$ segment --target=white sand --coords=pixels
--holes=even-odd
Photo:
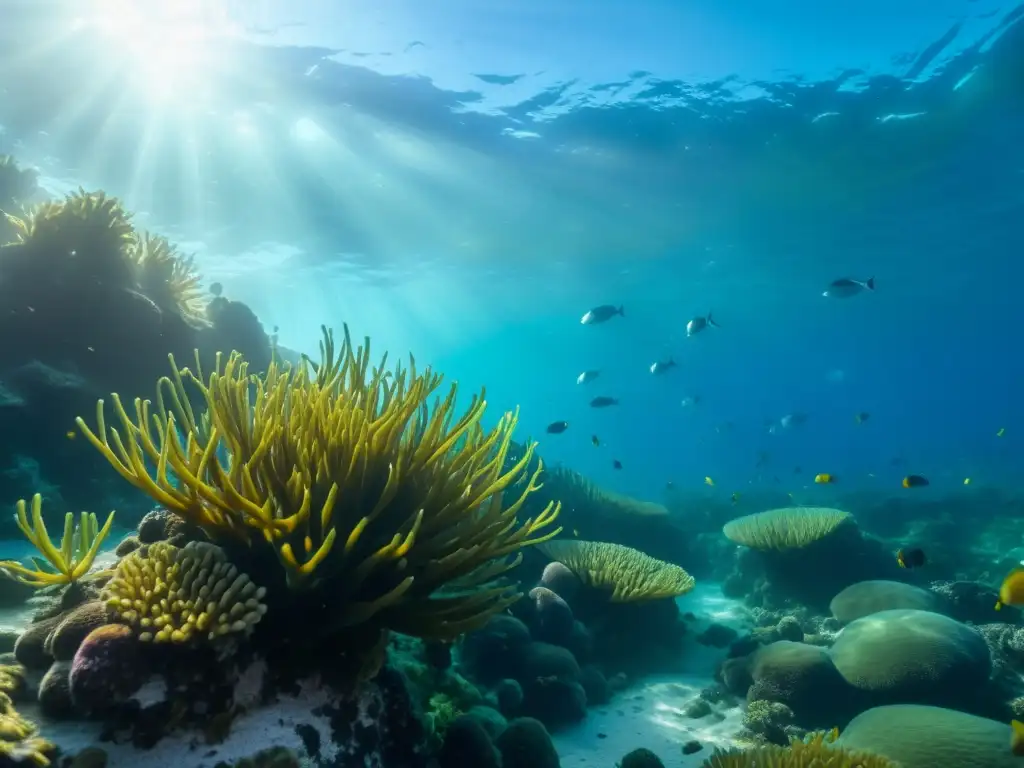
[[[649,749],[661,758],[667,768],[694,768],[710,755],[716,746],[732,746],[732,736],[742,727],[742,708],[713,705],[714,713],[696,720],[683,714],[683,708],[704,688],[714,684],[713,674],[716,663],[725,652],[692,642],[684,649],[684,674],[651,677],[617,695],[609,705],[591,709],[585,721],[553,736],[564,768],[611,768],[628,752],[641,747]],[[692,634],[696,634],[713,621],[741,631],[750,627],[750,623],[741,604],[723,597],[718,584],[700,584],[692,593],[678,600],[681,611],[694,613],[700,621]],[[682,755],[682,745],[691,740],[698,740],[705,748],[691,755]]]

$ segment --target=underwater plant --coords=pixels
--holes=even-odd
[[[390,630],[421,637],[452,639],[481,625],[520,597],[515,587],[499,579],[520,561],[519,549],[546,541],[562,530],[548,530],[558,517],[559,504],[551,501],[540,515],[520,523],[516,517],[529,495],[538,489],[542,467],[527,473],[533,446],[507,472],[504,467],[518,415],[506,412],[489,432],[480,425],[487,404],[482,391],[460,417],[455,414],[456,384],[430,407],[430,399],[443,378],[429,369],[417,374],[415,363],[386,370],[387,356],[371,371],[369,340],[355,350],[346,325],[340,353],[336,354],[333,335],[324,327],[320,364],[305,360],[296,367],[274,361],[264,375],[251,375],[241,353],[218,359],[209,375],[172,365],[172,376],[159,381],[156,406],[136,398],[133,420],[115,393],[113,403],[121,428],[106,427],[103,400],[98,401],[95,432],[79,417],[78,428],[129,483],[145,492],[168,511],[199,528],[252,578],[266,588],[267,612],[257,631],[268,623],[293,641],[309,641],[357,626],[379,636]],[[207,412],[198,418],[189,399],[190,388],[203,397]],[[308,636],[294,638],[295,622],[304,621]],[[516,487],[512,504],[502,503],[506,490]]]
[[[563,564],[588,586],[611,592],[611,602],[635,602],[680,596],[689,592],[695,585],[694,579],[681,567],[658,560],[632,548],[613,543],[563,539],[539,544],[540,551],[553,560]]]
[[[95,559],[103,542],[107,538],[114,520],[114,512],[110,513],[102,528],[98,528],[98,520],[95,514],[82,512],[77,527],[72,513],[68,512],[65,517],[64,529],[59,550],[53,543],[48,534],[41,510],[41,496],[35,493],[31,502],[32,519],[30,524],[25,500],[18,500],[16,508],[16,519],[18,527],[31,544],[37,549],[51,568],[44,567],[43,561],[35,557],[31,558],[35,567],[30,569],[15,560],[0,561],[0,572],[22,583],[35,587],[74,583],[87,574]]]
[[[130,285],[133,281],[132,268],[125,254],[133,241],[134,231],[130,217],[117,198],[109,197],[102,191],[88,193],[82,188],[58,201],[48,201],[32,208],[24,218],[5,213],[7,221],[13,227],[18,243],[28,247],[41,258],[58,258],[80,266],[90,274],[113,279],[116,285]]]
[[[166,237],[145,232],[135,234],[127,256],[135,265],[140,289],[160,307],[171,306],[184,318],[194,324],[205,324],[206,303],[201,278],[195,268],[194,258],[182,255]]]
[[[818,732],[810,735],[804,740],[792,739],[789,746],[765,745],[743,749],[738,748],[718,749],[702,763],[701,768],[809,768],[899,768],[898,764],[880,755],[846,750],[834,744],[838,736],[838,729],[825,732]]]
[[[852,516],[847,512],[838,509],[814,507],[795,507],[770,510],[737,518],[726,523],[723,528],[724,535],[735,543],[759,550],[782,550],[803,548],[831,534],[842,525],[852,520]]]
[[[0,207],[8,211],[11,207],[19,207],[38,190],[38,172],[34,169],[20,167],[11,155],[0,155]]]

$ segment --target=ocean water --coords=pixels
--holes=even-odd
[[[1000,2],[841,2],[814,9],[803,3],[574,3],[489,6],[452,0],[425,9],[416,3],[11,3],[5,14],[0,148],[41,169],[44,187],[56,193],[84,184],[120,195],[145,225],[195,252],[206,278],[250,305],[286,346],[314,352],[320,324],[348,324],[377,348],[433,365],[468,392],[486,384],[494,415],[520,404],[522,432],[539,437],[545,459],[571,466],[619,490],[650,497],[670,481],[698,492],[709,475],[723,494],[762,483],[799,486],[819,471],[836,474],[847,488],[894,489],[907,470],[924,474],[938,487],[1014,484],[1022,421],[1016,331],[1023,317],[1016,291],[1024,172],[1019,7]],[[842,302],[821,298],[829,281],[842,276],[877,278],[877,292]],[[626,307],[626,317],[595,328],[578,324],[586,309],[605,302]],[[687,339],[685,321],[711,309],[723,328]],[[804,427],[769,435],[766,424],[796,410],[810,416]],[[595,393],[620,397],[621,407],[598,412],[586,405]],[[671,356],[680,365],[666,377],[650,377],[648,365]],[[603,377],[585,389],[573,383],[585,368],[601,368]],[[563,436],[544,435],[545,425],[564,418],[572,426]],[[755,467],[758,450],[771,453],[770,473]],[[679,405],[688,394],[703,398],[695,409]],[[591,433],[608,447],[593,451]]]
[[[520,440],[535,439],[545,464],[576,470],[603,488],[645,500],[727,505],[747,496],[788,494],[799,505],[845,506],[849,498],[955,500],[965,530],[995,494],[1018,499],[1024,442],[1024,364],[1019,345],[1024,321],[1024,4],[994,0],[775,0],[603,0],[595,1],[230,0],[0,0],[0,153],[38,172],[41,198],[100,188],[122,200],[137,226],[165,236],[194,258],[203,283],[248,306],[282,347],[315,355],[322,325],[372,339],[374,354],[430,366],[458,384],[461,403],[486,386],[489,424],[518,407]],[[843,300],[822,296],[836,278],[873,279],[877,288]],[[588,755],[615,710],[590,723],[579,744],[559,743],[563,755]],[[713,619],[719,588],[711,581],[679,609]],[[625,315],[595,326],[580,323],[585,312],[604,303],[623,307]],[[0,466],[0,509],[29,492]],[[26,439],[25,455],[53,450],[68,420],[47,437]],[[719,326],[688,337],[687,321],[710,312]],[[0,539],[3,557],[28,555],[27,543]],[[709,666],[687,684],[687,698],[711,679]],[[80,441],[61,446],[60,461],[75,462]],[[908,473],[928,478],[925,488],[903,488]],[[677,367],[656,377],[650,365],[670,359]],[[16,367],[0,348],[0,380]],[[589,406],[597,395],[619,399],[610,409]],[[594,368],[602,375],[584,386],[576,377]],[[661,711],[653,698],[643,705],[654,722]],[[546,426],[565,420],[569,429],[552,435]]]

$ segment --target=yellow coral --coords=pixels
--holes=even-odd
[[[6,213],[7,219],[14,229],[18,242],[35,244],[43,249],[71,257],[86,258],[115,258],[123,262],[126,248],[133,242],[134,231],[128,214],[117,198],[108,197],[103,191],[88,193],[82,188],[59,201],[49,201],[37,206],[23,219]]]
[[[741,517],[728,522],[723,528],[724,535],[735,543],[759,550],[784,550],[804,547],[830,534],[853,518],[849,513],[838,509],[810,507],[796,507],[771,510]]]
[[[201,278],[195,268],[194,257],[181,255],[166,237],[146,232],[136,236],[127,256],[135,263],[141,290],[161,307],[169,303],[186,319],[194,323],[205,323],[206,300],[201,285]]]
[[[702,764],[701,768],[899,768],[898,764],[880,755],[844,750],[834,744],[839,732],[834,730],[812,734],[804,741],[793,739],[788,747],[766,745],[745,749],[718,749]]]
[[[55,745],[47,740],[39,737],[32,737],[17,741],[6,742],[0,740],[0,757],[8,758],[12,764],[30,764],[39,768],[45,768],[52,763],[48,756],[56,751]]]
[[[142,641],[185,643],[202,636],[211,641],[232,633],[248,633],[267,610],[262,602],[265,592],[227,561],[222,549],[208,543],[193,542],[180,549],[163,541],[149,545],[146,552],[137,550],[120,561],[112,578],[103,589],[102,597],[117,620],[136,628]]]
[[[354,350],[347,328],[341,352],[336,356],[333,337],[325,328],[320,364],[293,367],[275,361],[263,376],[251,376],[241,354],[218,360],[209,376],[172,365],[173,378],[160,380],[155,414],[149,401],[135,400],[133,420],[114,394],[114,406],[122,429],[107,429],[102,401],[98,402],[96,433],[78,418],[79,428],[124,478],[172,512],[203,528],[214,542],[240,542],[274,551],[292,589],[314,591],[332,627],[375,622],[377,626],[420,636],[451,638],[477,627],[519,597],[511,587],[493,582],[520,561],[519,549],[549,539],[560,531],[548,531],[560,508],[552,502],[536,517],[520,524],[516,517],[530,493],[538,489],[541,469],[527,473],[534,445],[506,472],[505,464],[518,415],[506,413],[489,432],[479,425],[487,403],[482,392],[460,418],[455,415],[456,386],[428,407],[443,378],[428,369],[419,375],[411,358],[409,369],[370,368],[369,340]],[[185,387],[194,385],[206,401],[207,413],[197,420]],[[503,505],[503,492],[525,477],[510,506]]]
[[[13,579],[34,587],[71,583],[80,579],[88,572],[111,528],[115,513],[110,513],[102,529],[98,529],[98,522],[95,514],[82,512],[77,529],[74,523],[74,515],[70,512],[66,514],[60,549],[56,548],[49,537],[41,512],[41,496],[37,494],[32,497],[32,520],[30,526],[27,514],[25,500],[19,500],[17,504],[17,524],[24,535],[36,548],[54,570],[48,570],[38,558],[31,558],[35,567],[31,569],[13,560],[0,561],[0,571]]]
[[[680,596],[690,591],[695,585],[694,579],[681,567],[655,559],[642,552],[619,544],[565,539],[546,542],[539,547],[546,556],[563,564],[585,583],[597,588],[611,591],[611,602],[632,602]]]

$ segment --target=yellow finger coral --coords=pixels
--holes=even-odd
[[[135,236],[127,256],[135,263],[140,290],[162,308],[172,308],[192,324],[204,324],[206,304],[199,274],[195,269],[194,258],[182,255],[165,237],[146,232]]]
[[[103,589],[102,596],[117,621],[134,627],[143,641],[186,643],[199,637],[211,641],[232,633],[248,634],[267,610],[262,601],[266,589],[257,586],[229,562],[221,549],[209,543],[193,542],[180,549],[165,542],[158,542],[130,554],[119,562],[112,578]]]
[[[728,522],[723,528],[724,535],[735,543],[759,550],[783,550],[801,548],[827,536],[853,518],[849,513],[838,509],[810,507],[796,507],[771,510],[741,517]]]
[[[506,461],[517,416],[506,413],[490,431],[479,425],[487,403],[482,392],[461,416],[455,415],[456,387],[430,404],[443,378],[428,369],[419,375],[411,358],[409,368],[370,368],[369,340],[354,350],[346,327],[343,348],[336,354],[332,335],[325,328],[319,365],[290,366],[275,361],[262,376],[249,375],[246,361],[237,353],[217,362],[208,376],[172,365],[172,378],[161,380],[155,412],[149,401],[135,400],[133,419],[115,394],[112,401],[121,426],[107,430],[102,400],[98,403],[95,433],[79,418],[78,427],[124,478],[172,512],[205,530],[213,541],[230,547],[242,542],[257,559],[261,552],[273,553],[293,593],[310,593],[309,605],[325,618],[321,631],[364,623],[420,636],[451,638],[477,627],[519,597],[511,587],[494,581],[518,562],[518,549],[550,539],[559,507],[552,502],[538,516],[521,523],[516,518],[527,497],[539,488],[540,467],[528,474],[533,446],[509,468]],[[193,386],[206,402],[206,414],[197,419],[187,394]],[[502,503],[505,491],[521,480],[511,504]]]
[[[566,539],[546,542],[538,547],[546,556],[565,565],[583,582],[596,588],[611,591],[611,602],[632,602],[674,597],[688,593],[695,585],[694,579],[681,567],[655,559],[637,550],[617,544]]]
[[[17,524],[24,535],[36,548],[53,570],[47,569],[39,558],[31,558],[35,567],[30,569],[16,561],[7,560],[0,562],[0,572],[18,581],[34,587],[41,587],[56,584],[69,584],[82,578],[90,569],[114,522],[114,512],[110,513],[103,527],[99,530],[96,514],[82,512],[78,526],[74,525],[74,515],[70,512],[66,514],[60,549],[56,548],[49,537],[41,512],[41,496],[37,494],[32,497],[31,515],[32,519],[30,526],[24,499],[17,502]]]
[[[64,200],[47,202],[35,207],[23,218],[7,214],[6,218],[14,230],[18,242],[30,247],[41,257],[59,258],[82,265],[95,274],[117,278],[117,285],[127,285],[132,282],[131,267],[126,257],[126,251],[133,241],[134,232],[129,215],[116,198],[107,197],[103,192],[88,193],[82,189],[66,196]]]
[[[745,749],[734,748],[726,750],[717,749],[709,758],[702,763],[701,768],[900,768],[898,764],[880,755],[845,750],[833,744],[839,732],[833,731],[813,734],[804,741],[793,739],[788,747],[766,745]]]

